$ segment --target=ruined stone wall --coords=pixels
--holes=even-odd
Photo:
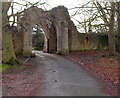
[[[28,9],[24,12],[23,16],[20,20],[20,28],[23,29],[21,34],[23,34],[23,42],[21,39],[18,41],[22,41],[19,43],[24,43],[20,45],[20,47],[17,46],[18,49],[15,50],[22,50],[23,55],[30,56],[30,54],[32,51],[32,28],[37,24],[42,28],[45,33],[44,51],[47,52],[55,52],[55,51],[59,54],[65,54],[70,52],[71,51],[88,50],[98,49],[100,45],[99,45],[100,43],[98,35],[94,34],[83,34],[78,32],[75,25],[74,24],[71,20],[69,16],[68,9],[63,6],[58,6],[49,11],[45,11],[37,7],[32,7]],[[18,35],[19,37],[19,32]],[[19,31],[20,33],[20,30]]]
[[[16,56],[22,55],[23,47],[23,31],[20,30],[19,32],[14,31],[13,35],[12,33],[13,38],[13,42]],[[17,28],[16,27],[16,29],[17,29]]]
[[[63,54],[69,52],[68,45],[68,31],[69,27],[68,25],[70,18],[67,10],[68,9],[62,6],[58,6],[60,7],[53,8],[52,10],[48,11],[44,11],[41,9],[36,7],[32,7],[28,9],[25,11],[23,16],[20,21],[20,27],[24,29],[23,41],[23,54],[29,56],[30,52],[31,54],[32,48],[31,49],[32,45],[32,28],[35,24],[39,24],[41,28],[42,28],[45,33],[45,40],[44,51],[48,52],[52,52],[56,51],[58,53]]]
[[[48,52],[56,52],[57,50],[57,34],[55,28],[49,28],[49,38],[48,49],[49,47]]]
[[[56,7],[49,11],[51,12],[49,12],[50,14],[51,19],[54,24],[56,28],[57,38],[57,53],[62,54],[68,53],[69,52],[68,41],[68,37],[69,33],[68,35],[69,31],[68,33],[69,27],[69,23],[70,19],[69,14],[67,8],[66,8],[63,6],[60,6]]]
[[[69,41],[69,51],[78,51],[79,49],[80,43],[78,37],[78,32],[76,28],[76,27],[72,21],[69,21],[69,37],[68,35],[69,39],[68,37]]]
[[[73,51],[88,50],[97,50],[95,49],[100,50],[104,50],[108,49],[108,38],[107,34],[97,34],[93,33],[93,34],[80,33],[78,32],[76,27],[72,21],[69,21],[69,51]]]
[[[108,49],[108,38],[106,37],[109,37],[105,34],[90,34],[80,33],[78,32],[76,36],[74,38],[73,43],[76,45],[72,45],[73,49],[70,51],[74,51],[87,50],[104,50]]]
[[[79,50],[93,50],[98,49],[99,41],[96,34],[90,34],[78,33],[78,36],[77,37],[79,41]]]

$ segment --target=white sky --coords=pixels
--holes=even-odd
[[[41,2],[47,1],[47,3],[48,3],[52,6],[50,7],[55,7],[60,5],[64,5],[65,7],[70,8],[75,6],[79,4],[80,3],[84,2],[85,1],[89,1],[87,0],[41,0]],[[36,2],[40,0],[27,0],[31,2]],[[18,2],[21,1],[21,0],[20,0],[13,0]],[[23,1],[24,1],[26,0],[22,0]]]
[[[47,1],[48,4],[53,8],[54,7],[58,7],[56,6],[62,5],[68,8],[68,9],[76,7],[76,6],[79,7],[84,4],[85,4],[89,1],[92,1],[90,0],[42,0],[41,1],[42,4],[42,2]],[[81,21],[81,23],[84,19],[85,18],[91,16],[89,15],[85,15],[82,13],[80,14],[75,16],[74,18],[77,20]],[[32,3],[35,3],[41,0],[38,0],[12,0],[19,3],[24,4],[24,1],[28,1]],[[68,10],[70,15],[71,15],[77,10]],[[16,4],[15,9],[20,10],[21,9],[20,5],[17,5]],[[72,19],[76,26],[78,23],[78,22]],[[83,32],[83,28],[79,28],[79,31],[82,32]],[[51,8],[47,6],[49,11]],[[100,24],[102,21],[99,21]],[[105,1],[107,0],[103,0],[101,1]],[[45,8],[43,7],[42,7],[43,9]],[[102,0],[97,0],[100,1]],[[92,0],[94,1],[96,0]],[[24,9],[23,7],[22,9]]]
[[[49,4],[52,8],[54,7],[58,7],[56,6],[62,5],[68,8],[68,9],[73,8],[77,6],[83,5],[83,3],[85,3],[91,0],[47,0],[48,5]],[[24,4],[24,1],[28,1],[32,3],[34,3],[40,1],[40,0],[14,0],[12,1],[17,2],[23,4]],[[75,19],[80,20],[82,20],[80,19],[84,16],[80,15],[82,16],[78,15],[75,17]],[[18,9],[20,10],[21,9],[20,5],[16,5],[15,8],[15,9],[19,10]],[[75,10],[68,10],[70,15],[74,13],[72,12],[75,12]],[[73,21],[77,26],[77,22],[73,20]],[[41,0],[41,3],[42,2],[46,1],[46,0]],[[49,6],[48,9],[48,10],[51,9]],[[44,8],[43,7],[43,9],[44,9]],[[16,14],[16,11],[15,12]]]
[[[82,0],[50,0],[48,1],[51,6],[54,7],[58,6],[59,5],[63,5],[68,8],[74,7],[75,6],[84,1]]]
[[[58,7],[56,6],[62,5],[68,8],[68,9],[73,8],[73,7],[82,5],[84,2],[91,1],[89,0],[41,0],[41,2],[41,3],[45,1],[47,1],[48,4],[53,8],[54,7]],[[19,3],[24,3],[24,1],[28,1],[32,3],[34,3],[40,1],[40,0],[12,0]],[[19,5],[17,5],[16,8],[19,9]],[[50,10],[50,7],[49,8]]]

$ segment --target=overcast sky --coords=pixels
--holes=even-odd
[[[92,1],[90,0],[13,0],[13,1],[23,4],[26,2],[24,1],[28,1],[32,3],[35,3],[39,1],[42,3],[46,1],[47,1],[47,3],[52,7],[46,6],[44,7],[48,9],[46,10],[49,10],[54,7],[56,7],[60,5],[62,5],[68,8],[68,9],[76,7],[78,7],[82,6],[82,5],[87,3],[88,1]],[[77,20],[78,21],[83,22],[83,20],[88,18],[90,15],[91,14],[84,14],[82,11],[82,13],[78,15],[78,13],[74,18],[74,20],[72,17],[72,19],[76,26],[78,25],[78,24]],[[14,9],[15,13],[19,10],[21,9],[21,5],[18,5],[18,3],[15,7],[16,10],[15,11]],[[68,10],[70,15],[71,15],[76,12],[77,9],[73,10]],[[109,0],[92,0],[95,1],[105,1],[103,2],[107,1],[111,1]],[[79,29],[80,33],[82,31],[83,33],[83,27],[82,29],[79,25],[80,28]],[[43,6],[40,6],[41,8],[45,10]],[[100,21],[97,22],[102,23],[101,19]],[[24,9],[23,6],[22,9]],[[76,19],[77,21],[75,21]]]
[[[68,8],[69,10],[69,8],[73,8],[73,7],[82,5],[84,2],[91,1],[89,0],[41,0],[41,2],[41,3],[47,1],[48,4],[53,8],[54,7],[58,7],[56,6],[62,5]],[[28,1],[32,3],[34,3],[40,1],[40,0],[13,0],[16,2],[20,3],[24,3],[24,1]],[[15,7],[19,9],[19,5],[18,5]],[[49,8],[50,10],[50,7]]]
[[[89,1],[87,0],[41,0],[41,2],[47,1],[48,4],[52,6],[50,7],[55,7],[60,5],[64,5],[65,7],[70,8],[75,6],[85,1]],[[36,2],[40,0],[27,0],[31,2]],[[13,0],[18,2],[21,1],[26,1],[24,0]]]
[[[60,5],[62,5],[68,8],[68,9],[73,8],[77,6],[80,6],[84,4],[82,3],[85,3],[91,0],[47,0],[47,4],[48,3],[51,7],[47,7],[48,9],[49,10],[54,7],[56,7]],[[34,3],[40,1],[40,0],[14,0],[12,1],[17,2],[23,4],[24,4],[24,1],[28,1],[32,3]],[[15,6],[15,11],[14,9],[15,13],[19,10],[21,9],[21,5],[16,4],[18,5]],[[68,10],[70,15],[74,13],[76,11],[74,10]],[[76,16],[75,19],[80,20],[82,16],[78,15],[80,16]],[[41,3],[42,2],[46,1],[46,0],[41,0]],[[76,25],[77,25],[77,22],[73,20]],[[44,10],[44,7],[43,8]],[[17,10],[16,11],[16,9],[17,9]],[[11,12],[11,11],[10,10],[10,12]],[[9,12],[9,14],[10,14],[10,13]]]

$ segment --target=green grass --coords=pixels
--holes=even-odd
[[[5,64],[0,64],[0,72],[7,72],[10,68],[14,67],[13,66]]]
[[[0,73],[4,73],[8,71],[9,69],[13,68],[17,70],[23,70],[27,67],[23,66],[17,65],[10,65],[4,64],[0,64]]]

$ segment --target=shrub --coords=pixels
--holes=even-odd
[[[101,57],[107,57],[109,55],[105,54],[102,54]]]
[[[40,41],[42,42],[36,42],[34,48],[34,50],[43,50],[44,46],[44,42]]]
[[[9,61],[7,62],[6,63],[6,64],[11,65],[15,65],[20,63],[20,62],[12,57],[11,57]]]

